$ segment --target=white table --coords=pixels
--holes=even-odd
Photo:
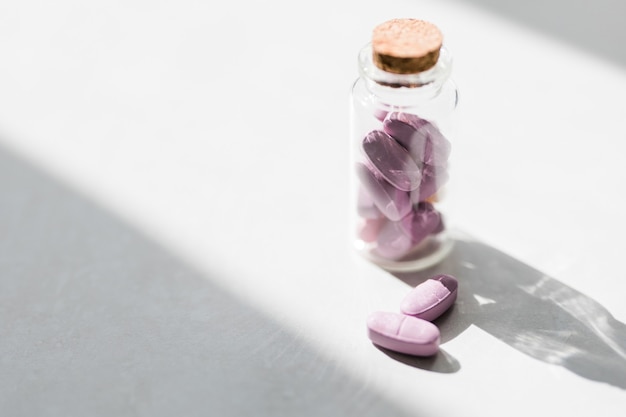
[[[0,9],[0,416],[212,415],[217,416],[524,416],[535,414],[622,416],[626,399],[626,311],[623,260],[625,221],[626,68],[619,63],[462,1],[400,1],[299,2],[221,2],[15,2]],[[461,89],[459,137],[455,138],[448,207],[458,240],[451,257],[431,271],[393,276],[355,256],[348,243],[348,93],[356,74],[356,54],[376,24],[393,17],[420,17],[438,24],[455,59],[454,77]],[[376,309],[394,311],[409,288],[435,272],[453,273],[460,279],[460,296],[453,310],[437,322],[442,332],[441,353],[429,360],[379,351],[365,336],[365,316]]]

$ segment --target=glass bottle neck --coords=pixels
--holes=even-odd
[[[372,59],[372,50],[370,42],[361,49],[358,58],[359,72],[368,90],[383,102],[399,105],[412,103],[420,99],[428,100],[436,96],[445,82],[450,76],[452,64],[451,56],[445,47],[441,47],[439,58],[435,66],[423,72],[411,74],[396,74],[382,70],[375,65]]]

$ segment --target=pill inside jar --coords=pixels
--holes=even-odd
[[[454,179],[451,175],[454,134],[456,130],[454,112],[458,98],[456,86],[450,77],[452,60],[451,55],[443,43],[443,33],[432,23],[417,18],[390,19],[373,28],[370,41],[359,52],[357,58],[359,75],[351,90],[350,164],[351,186],[351,224],[353,245],[359,254],[385,269],[393,271],[414,271],[426,269],[442,261],[450,252],[454,243],[452,236],[454,225],[444,212],[451,206],[446,194]]]

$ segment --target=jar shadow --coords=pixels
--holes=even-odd
[[[459,280],[459,291],[454,308],[435,321],[441,331],[442,343],[453,339],[471,325],[478,327],[526,355],[550,364],[561,366],[582,377],[626,389],[626,325],[613,317],[610,312],[596,301],[557,280],[490,246],[474,240],[457,238],[453,249],[446,259],[430,269],[418,272],[392,274],[413,288],[434,274],[445,273],[456,276]],[[447,353],[445,360],[434,359],[430,370],[449,373],[452,368],[461,369],[457,361]],[[428,370],[427,364],[418,361],[412,365]]]

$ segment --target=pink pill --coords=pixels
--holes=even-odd
[[[379,110],[381,109],[373,111],[373,114],[375,118],[382,122],[384,120],[388,113],[386,110]]]
[[[403,191],[410,191],[419,187],[422,177],[421,171],[419,167],[410,155],[408,151],[389,135],[383,131],[375,130],[366,135],[363,140],[362,147],[365,154],[372,165],[378,172],[381,176],[396,188]]]
[[[381,212],[376,206],[373,199],[371,197],[364,189],[360,187],[358,191],[357,210],[360,217],[367,219],[377,219],[385,217]]]
[[[448,175],[446,167],[437,167],[424,164],[422,168],[423,177],[419,187],[410,193],[411,202],[415,204],[426,200],[437,192],[448,180]]]
[[[445,165],[451,150],[450,142],[444,137],[435,125],[413,114],[398,112],[392,112],[387,115],[384,121],[384,131],[392,137],[406,149],[407,149],[416,162],[422,162],[427,164],[436,166]]]
[[[430,356],[437,353],[440,340],[440,333],[438,328],[433,324],[427,321],[411,316],[388,312],[373,312],[367,319],[368,337],[374,344],[393,351],[418,356]]]
[[[430,321],[434,320],[450,308],[454,303],[457,297],[458,281],[453,276],[442,274],[429,279],[417,286],[408,293],[402,302],[400,308],[402,313],[425,320]]]
[[[422,128],[430,123],[412,114],[400,112],[393,112],[388,114],[383,122],[384,131],[395,139],[406,149],[410,152],[417,162],[423,162],[426,158],[426,149],[428,141],[428,133]]]
[[[434,207],[431,203],[423,202],[415,206],[410,213],[400,220],[401,229],[406,235],[410,237],[413,243],[417,244],[424,240],[427,236],[435,232],[441,225],[441,215]]]
[[[378,233],[376,241],[377,245],[376,252],[380,255],[388,259],[396,260],[401,258],[408,254],[431,234],[435,234],[443,231],[443,225],[440,213],[436,211],[431,203],[423,202],[413,207],[411,211],[399,221],[390,221],[383,224]]]
[[[356,169],[359,180],[375,205],[388,219],[396,221],[399,220],[411,211],[410,193],[399,190],[390,184],[378,174],[376,170],[362,163],[357,163]]]
[[[381,218],[365,218],[361,220],[358,230],[358,236],[365,242],[372,242],[376,241],[380,230],[386,220]]]
[[[445,225],[442,217],[440,217],[440,221],[433,231],[432,234],[438,234],[444,231],[445,229]]]
[[[430,165],[438,166],[445,165],[451,152],[451,144],[434,125],[431,124],[424,127],[429,137],[429,141],[427,143],[425,151],[425,158],[424,162]]]
[[[376,253],[387,259],[395,260],[399,259],[408,254],[415,245],[410,236],[402,230],[402,224],[398,222],[387,221],[379,230],[376,241],[377,244]]]

